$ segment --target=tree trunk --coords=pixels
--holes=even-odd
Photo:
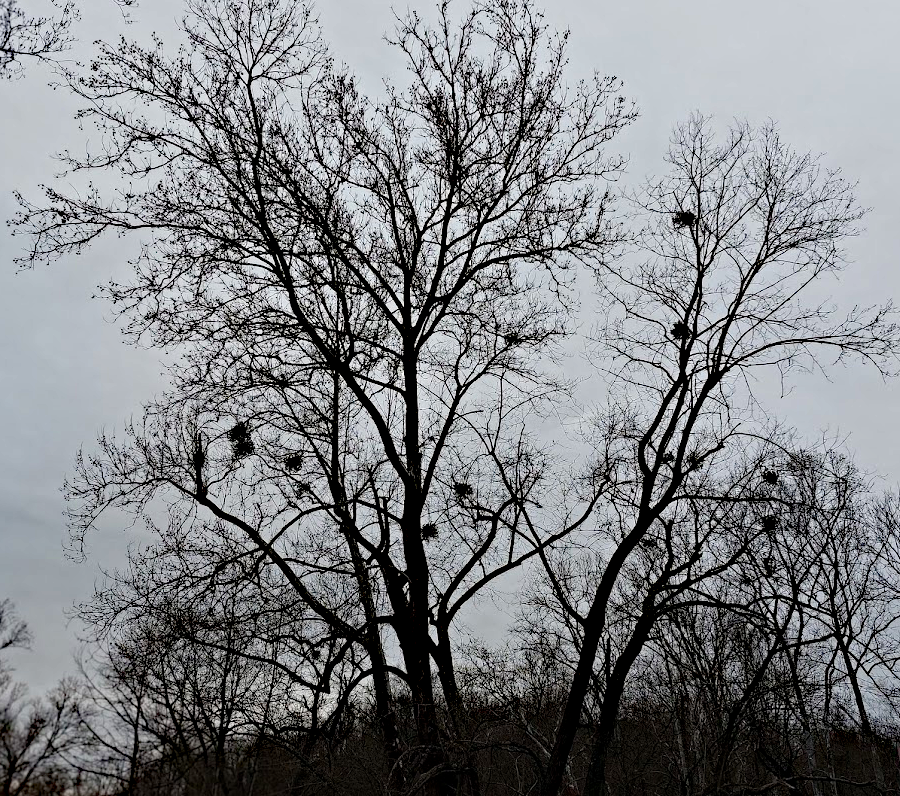
[[[331,491],[340,512],[343,534],[347,543],[364,613],[365,629],[363,645],[371,662],[376,715],[382,734],[385,751],[393,769],[398,771],[402,781],[404,773],[397,768],[403,752],[391,691],[371,581],[355,534],[357,530],[347,508],[346,494],[341,476],[339,438],[339,414],[341,383],[337,373],[333,374],[333,422],[331,462]]]
[[[608,602],[619,573],[626,559],[646,531],[646,524],[638,524],[614,552],[602,576],[584,624],[585,631],[576,667],[541,787],[540,796],[558,796],[562,788],[569,757],[578,727],[584,701],[587,695],[593,670],[606,620]]]
[[[815,745],[816,741],[815,735],[811,728],[807,727],[805,731],[805,749],[807,761],[807,765],[812,775],[816,777],[818,769],[817,757]],[[817,780],[812,780],[812,786],[813,796],[823,796],[821,785]]]
[[[884,776],[877,748],[877,737],[872,727],[869,719],[857,673],[857,669],[852,664],[851,657],[847,646],[838,633],[836,637],[839,649],[843,659],[848,678],[850,681],[859,716],[861,729],[864,743],[868,746],[872,762],[874,778],[879,792],[884,792]]]
[[[396,716],[380,631],[378,626],[374,599],[370,580],[356,541],[349,532],[346,536],[351,553],[351,557],[363,606],[366,625],[364,645],[372,665],[372,677],[377,719],[382,733],[385,750],[392,767],[397,766],[403,752]]]
[[[434,697],[431,664],[431,640],[429,618],[429,567],[422,537],[422,513],[424,505],[422,490],[422,460],[419,442],[420,433],[416,350],[414,340],[409,338],[404,345],[405,448],[407,473],[404,482],[405,491],[401,528],[409,591],[402,633],[398,626],[398,636],[412,693],[418,743],[424,750],[421,772],[429,775],[423,790],[427,796],[453,796],[456,790],[443,746]]]
[[[471,756],[471,744],[470,729],[467,724],[464,707],[456,679],[448,626],[440,621],[437,624],[437,643],[431,650],[436,663],[438,675],[453,729],[454,739],[466,760],[466,766],[459,774],[459,792],[468,796],[478,796],[481,792],[477,769]]]
[[[652,589],[645,599],[641,614],[636,623],[628,642],[613,667],[606,688],[592,744],[591,757],[583,796],[605,796],[608,792],[606,785],[606,767],[617,724],[621,701],[630,671],[647,640],[657,617],[654,607],[655,593]]]
[[[413,704],[417,741],[423,752],[418,774],[429,777],[422,790],[428,796],[452,796],[456,793],[447,769],[447,759],[443,747],[435,703],[428,645],[422,642],[422,635],[415,633],[415,617],[412,617],[413,632],[404,633],[400,643],[404,658]]]

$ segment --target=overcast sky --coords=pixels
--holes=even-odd
[[[826,164],[841,167],[849,179],[858,180],[860,203],[871,208],[864,233],[849,248],[854,263],[833,291],[842,304],[873,303],[900,294],[896,231],[900,228],[900,143],[900,49],[896,44],[900,4],[876,0],[759,0],[751,4],[734,0],[617,0],[558,0],[546,9],[552,26],[571,29],[570,74],[573,81],[596,70],[623,78],[626,94],[640,105],[641,119],[612,145],[630,156],[627,184],[659,169],[671,126],[698,109],[724,125],[736,116],[754,122],[777,121],[785,141],[798,149],[824,153]],[[19,676],[41,689],[70,670],[75,639],[63,613],[75,601],[88,597],[102,566],[121,561],[127,537],[112,531],[93,537],[89,561],[77,565],[64,558],[63,503],[59,489],[80,444],[88,445],[101,427],[118,427],[164,384],[157,354],[125,346],[106,306],[91,298],[94,287],[120,270],[128,246],[110,240],[81,257],[18,275],[12,261],[22,244],[0,227],[0,597],[12,598],[36,635],[33,652],[15,655]],[[772,412],[806,436],[845,435],[861,466],[883,476],[885,488],[900,482],[897,426],[900,419],[900,382],[884,384],[876,373],[857,366],[830,372],[830,383],[821,376],[803,377],[788,397],[768,396]],[[13,188],[31,195],[58,170],[51,154],[66,148],[83,148],[88,134],[71,119],[77,105],[61,90],[50,90],[48,70],[31,64],[22,80],[0,82],[0,219],[14,214]],[[369,90],[377,91],[382,77],[397,74],[398,60],[379,35],[393,25],[389,0],[332,0],[317,9],[334,54],[349,65]],[[75,32],[83,42],[157,32],[173,42],[181,0],[143,0],[127,27],[111,0],[82,0],[83,20]],[[25,10],[42,11],[43,0],[19,0]],[[75,54],[89,58],[90,45],[80,45]],[[431,4],[414,6],[423,13]]]

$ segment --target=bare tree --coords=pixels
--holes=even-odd
[[[158,750],[147,741],[144,726],[144,711],[148,700],[145,667],[135,667],[122,656],[102,655],[97,650],[89,659],[79,658],[79,689],[82,697],[78,703],[79,744],[69,756],[68,763],[83,775],[91,776],[130,796],[139,792],[139,785],[149,774],[153,758]]]
[[[20,75],[22,60],[32,58],[39,60],[49,60],[69,48],[71,43],[70,28],[79,16],[73,2],[65,2],[58,6],[59,14],[53,17],[29,17],[22,10],[16,0],[0,0],[0,78]]]
[[[817,588],[807,596],[808,609],[822,638],[826,661],[822,679],[829,687],[822,708],[826,717],[833,712],[845,723],[858,729],[871,754],[871,771],[877,786],[883,790],[885,781],[878,745],[876,715],[894,713],[900,650],[900,613],[894,598],[897,592],[895,576],[892,570],[892,549],[896,547],[896,530],[878,510],[886,504],[874,497],[853,463],[833,456],[823,461],[808,455],[803,465],[808,471],[807,480],[827,483],[833,496],[830,504],[820,507],[818,523],[804,529],[806,536],[817,539],[821,550],[815,561]]]
[[[37,788],[50,792],[39,783],[67,778],[68,770],[65,764],[65,753],[76,743],[75,692],[70,684],[64,683],[42,699],[26,699],[24,688],[7,688],[0,698],[0,788],[2,796],[17,796],[28,793]]]
[[[71,682],[64,682],[43,698],[28,698],[26,686],[14,681],[10,669],[0,659],[0,795],[5,796],[20,796],[37,792],[48,793],[62,793],[69,784],[69,772],[65,766],[65,754],[75,741],[75,715],[76,693]],[[26,624],[17,617],[11,603],[3,599],[0,603],[0,652],[14,647],[26,647],[30,644],[31,636]]]
[[[635,202],[646,222],[633,263],[602,268],[599,287],[609,302],[609,319],[600,336],[600,365],[613,381],[612,408],[598,433],[601,456],[619,480],[611,494],[612,515],[620,532],[604,553],[587,611],[576,613],[582,635],[578,662],[544,785],[544,796],[556,796],[603,638],[610,630],[610,608],[620,583],[647,539],[660,543],[653,575],[642,582],[633,579],[632,605],[641,606],[623,637],[617,659],[610,663],[585,792],[594,796],[603,791],[606,760],[628,674],[678,581],[691,583],[692,560],[701,559],[714,536],[697,535],[683,548],[669,542],[687,504],[713,486],[734,483],[720,475],[750,438],[767,436],[764,426],[751,426],[753,373],[769,371],[784,378],[797,369],[818,367],[820,355],[839,361],[856,355],[887,373],[897,349],[898,331],[891,319],[891,308],[854,309],[845,317],[818,299],[820,280],[842,269],[841,242],[855,233],[861,216],[849,185],[811,156],[798,154],[782,143],[772,125],[755,131],[743,124],[733,127],[722,143],[715,142],[708,121],[697,115],[676,130],[668,157],[672,174],[648,185]],[[762,467],[748,485],[765,489],[770,478]],[[725,492],[721,503],[728,506],[733,497]]]
[[[872,715],[890,710],[896,663],[896,616],[884,591],[889,581],[878,564],[892,535],[874,509],[882,506],[855,465],[841,452],[806,450],[789,451],[768,463],[771,486],[752,512],[774,520],[756,553],[725,574],[708,604],[692,606],[658,626],[650,647],[661,648],[670,682],[697,690],[675,721],[704,709],[699,737],[684,742],[703,758],[693,769],[710,780],[712,789],[751,787],[750,777],[740,771],[741,746],[752,749],[771,779],[754,787],[799,789],[806,782],[817,795],[842,783],[885,788],[886,780]],[[870,758],[836,772],[829,752],[831,732],[840,729],[854,731]],[[752,646],[731,647],[733,640],[752,639]]]
[[[786,451],[760,468],[766,487],[746,512],[742,523],[768,526],[746,559],[728,571],[712,589],[706,588],[709,601],[673,615],[673,626],[659,638],[674,678],[686,677],[705,697],[697,701],[710,713],[701,726],[709,728],[697,747],[703,750],[703,773],[712,789],[751,787],[752,776],[747,769],[748,756],[757,760],[765,779],[754,786],[761,789],[796,788],[808,780],[817,794],[825,777],[817,765],[816,732],[822,726],[816,709],[829,701],[821,651],[829,633],[823,630],[815,607],[824,564],[824,549],[833,538],[835,517],[845,517],[848,495],[859,498],[858,483],[848,476],[847,464],[835,453],[819,458],[808,451]]]
[[[605,144],[635,115],[611,77],[565,86],[564,43],[525,2],[478,3],[454,24],[447,2],[439,6],[434,28],[413,15],[399,19],[393,43],[408,59],[410,82],[375,102],[362,96],[351,77],[332,66],[307,9],[297,0],[192,3],[186,33],[191,49],[169,58],[160,46],[104,45],[90,73],[70,80],[106,136],[106,150],[69,166],[120,174],[131,186],[116,195],[48,193],[46,206],[25,205],[20,222],[34,233],[31,262],[79,251],[105,231],[150,233],[130,286],[111,285],[108,294],[137,334],[186,353],[174,371],[175,387],[122,442],[105,440],[98,456],[84,460],[69,490],[76,543],[109,505],[141,512],[162,494],[190,521],[203,514],[207,531],[242,537],[244,558],[277,573],[337,640],[341,656],[361,647],[370,662],[361,681],[373,683],[387,743],[404,769],[392,724],[391,677],[399,678],[412,694],[418,731],[412,787],[446,775],[433,682],[435,669],[452,716],[458,705],[451,629],[463,605],[587,517],[600,485],[589,484],[578,506],[549,516],[546,525],[525,520],[523,509],[537,499],[547,463],[524,430],[527,419],[562,387],[541,368],[541,359],[569,332],[575,264],[603,262],[620,236],[607,219],[609,180],[622,162],[605,154]]]
[[[659,596],[656,622],[621,695],[609,775],[610,788],[624,793],[650,787],[684,793],[794,791],[809,788],[818,795],[834,788],[888,786],[885,749],[871,721],[866,727],[860,717],[890,714],[894,697],[896,629],[884,591],[891,581],[877,563],[892,535],[885,517],[874,521],[872,491],[852,462],[839,452],[770,446],[765,456],[740,469],[753,475],[745,493],[710,488],[715,484],[707,480],[706,497],[684,497],[700,519],[708,511],[718,518],[714,537],[699,537],[712,555],[698,554],[685,580],[672,579]],[[602,716],[607,682],[639,616],[633,595],[655,578],[651,563],[669,543],[651,536],[635,552],[609,607],[609,629],[582,708],[582,718],[564,782],[570,788],[582,777],[585,741]],[[597,556],[576,557],[570,544],[564,557],[551,558],[553,575],[564,599],[538,590],[521,618],[530,640],[562,639],[563,648],[553,668],[564,683],[581,647],[584,629],[576,619],[596,587]],[[835,762],[831,750],[833,732],[842,733],[854,749],[858,743],[865,755]],[[678,520],[666,531],[678,540]],[[659,766],[664,764],[670,779],[660,780]],[[728,548],[741,552],[729,559]]]
[[[122,582],[99,597],[105,601],[117,600],[118,620],[92,628],[95,637],[89,666],[83,667],[84,698],[79,713],[84,740],[79,756],[70,762],[80,770],[120,784],[130,793],[171,792],[180,788],[223,796],[255,791],[259,753],[264,744],[292,743],[296,755],[308,754],[325,730],[316,723],[316,705],[305,704],[308,689],[299,676],[301,669],[291,658],[289,647],[299,626],[280,621],[281,635],[273,638],[265,633],[265,615],[284,609],[270,605],[250,611],[241,590],[217,595],[167,591],[163,600],[152,588],[131,593],[126,606],[127,587]],[[341,701],[342,693],[331,693],[332,700]]]

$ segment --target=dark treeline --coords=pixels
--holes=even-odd
[[[389,40],[408,70],[372,98],[332,56],[309,7],[300,0],[189,0],[179,48],[158,40],[98,43],[89,66],[58,66],[61,81],[84,104],[78,119],[97,136],[60,156],[68,173],[37,198],[18,195],[23,267],[85,253],[103,235],[134,237],[128,279],[102,288],[131,340],[166,351],[171,385],[123,429],[81,452],[65,488],[73,553],[113,525],[143,523],[150,538],[77,609],[85,641],[79,675],[31,702],[4,668],[0,755],[4,796],[27,794],[496,794],[883,794],[897,791],[898,620],[900,616],[900,498],[884,493],[836,445],[807,443],[764,409],[767,385],[860,360],[888,377],[896,370],[900,333],[890,304],[845,310],[828,298],[864,213],[840,172],[782,142],[775,124],[717,126],[697,113],[673,130],[663,174],[627,190],[615,139],[638,116],[616,77],[568,78],[566,41],[527,0],[440,4],[427,16],[400,14]],[[503,597],[514,620],[504,640],[476,640],[478,614]],[[29,634],[4,604],[2,646],[23,646]],[[44,24],[68,37],[69,16],[8,28],[8,42]]]

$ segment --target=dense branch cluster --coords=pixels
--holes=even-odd
[[[66,2],[59,6],[59,15],[52,17],[33,17],[27,16],[16,0],[0,0],[0,78],[14,76],[20,74],[23,61],[28,59],[45,60],[51,59],[68,48],[71,42],[70,32],[72,24],[79,15],[73,2]]]

